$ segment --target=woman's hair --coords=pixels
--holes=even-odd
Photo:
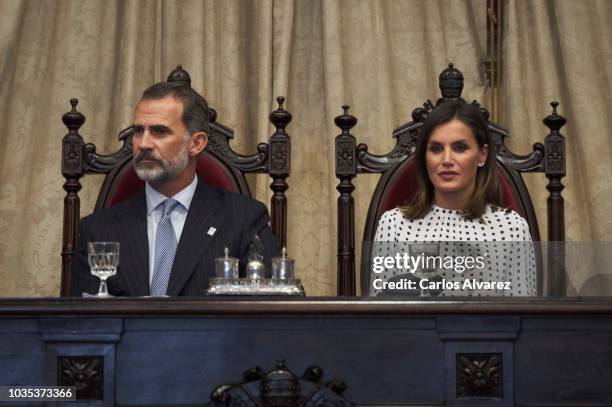
[[[434,187],[429,177],[426,165],[426,155],[428,142],[434,129],[441,125],[456,119],[467,125],[472,131],[479,148],[483,148],[486,143],[490,148],[484,165],[477,170],[475,190],[463,212],[463,216],[469,219],[481,217],[485,211],[487,204],[500,205],[501,200],[498,180],[496,174],[496,156],[488,129],[487,123],[479,109],[474,105],[457,101],[447,101],[437,106],[429,115],[421,128],[421,133],[416,144],[415,161],[418,189],[413,199],[407,206],[400,207],[405,218],[412,219],[423,218],[431,209],[434,196]]]

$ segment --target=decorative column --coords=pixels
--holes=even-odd
[[[337,271],[337,296],[352,296],[356,295],[355,272],[355,241],[354,218],[354,199],[351,194],[355,188],[351,181],[356,175],[357,167],[355,154],[356,150],[356,138],[350,133],[350,129],[356,125],[358,119],[348,113],[349,105],[343,105],[343,114],[335,118],[335,123],[342,131],[335,140],[336,174],[340,181],[336,188],[340,193],[338,204]]]
[[[271,200],[271,225],[272,231],[283,248],[287,243],[287,199],[285,193],[288,188],[286,180],[290,172],[291,140],[285,129],[292,119],[292,115],[284,109],[283,105],[285,101],[285,97],[277,96],[278,109],[272,112],[269,117],[270,121],[277,129],[270,138],[269,142],[270,148],[270,156],[268,160],[268,173],[274,179],[270,186],[273,192]]]
[[[561,194],[564,187],[560,179],[566,175],[565,154],[565,137],[560,133],[560,129],[565,125],[566,119],[557,113],[558,102],[554,101],[551,105],[553,109],[552,113],[543,120],[544,124],[550,129],[550,133],[545,137],[545,147],[544,168],[545,174],[549,181],[546,188],[550,192],[547,202],[548,220],[548,270],[550,295],[558,297],[565,296],[566,290],[565,256],[564,200]]]
[[[62,262],[61,287],[60,297],[69,296],[71,283],[71,267],[77,239],[80,214],[80,200],[78,193],[82,187],[80,181],[84,173],[84,140],[78,131],[85,121],[86,117],[75,109],[79,101],[73,97],[70,101],[72,110],[63,115],[62,120],[69,130],[62,140],[62,174],[66,180],[63,187],[66,192],[64,200],[64,229],[62,247]]]

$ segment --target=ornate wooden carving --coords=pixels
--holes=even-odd
[[[272,214],[271,225],[273,233],[277,236],[281,245],[286,247],[287,233],[287,199],[285,193],[288,188],[286,180],[290,172],[291,140],[285,129],[292,119],[292,115],[284,109],[283,105],[285,101],[285,97],[277,97],[278,109],[272,112],[269,117],[270,120],[276,129],[270,138],[270,155],[268,163],[268,173],[274,179],[270,186],[274,193],[271,202]]]
[[[191,80],[190,76],[187,71],[183,70],[182,65],[178,64],[176,69],[169,74],[167,78],[167,82],[174,82],[182,84],[182,85],[191,86]]]
[[[325,383],[321,381],[323,374],[322,369],[316,366],[312,366],[306,369],[300,379],[287,368],[282,360],[277,363],[277,367],[266,374],[258,367],[250,368],[244,372],[242,382],[238,384],[227,384],[219,386],[211,393],[211,401],[207,406],[212,407],[230,406],[235,407],[316,407],[320,406],[339,407],[354,406],[350,402],[341,397],[347,387],[344,382],[333,380]]]
[[[502,353],[493,353],[485,354],[456,354],[456,395],[458,399],[471,399],[475,398],[498,399],[503,398],[503,380],[502,357]]]
[[[76,386],[76,400],[103,400],[103,356],[58,356],[58,386]]]
[[[430,99],[412,111],[412,120],[393,130],[392,136],[396,141],[395,146],[388,153],[380,155],[370,154],[366,144],[358,144],[349,131],[357,122],[356,118],[348,115],[345,105],[345,113],[335,119],[336,125],[342,129],[342,134],[336,138],[336,175],[340,182],[337,189],[340,193],[338,201],[338,295],[354,295],[355,291],[350,282],[355,280],[354,255],[354,213],[352,193],[354,189],[351,179],[359,174],[374,173],[382,175],[372,200],[366,221],[363,241],[373,241],[376,227],[376,211],[390,177],[385,175],[409,158],[414,153],[422,124],[434,107],[448,100],[466,101],[462,98],[463,75],[452,63],[438,76],[441,96],[434,104]],[[565,174],[565,141],[559,130],[566,120],[557,114],[555,101],[552,115],[545,118],[545,123],[551,130],[544,143],[535,143],[531,152],[525,155],[514,154],[505,146],[505,139],[510,136],[507,130],[493,122],[488,122],[494,148],[499,162],[520,198],[534,241],[541,239],[531,199],[521,176],[522,172],[544,172],[549,179],[548,240],[558,242],[564,241],[563,201],[561,194],[563,187],[560,180]],[[563,295],[565,291],[564,252],[561,244],[555,243],[548,250],[554,256],[548,260],[556,265],[550,269],[553,283],[551,293],[555,295]],[[368,286],[369,278],[367,267],[368,261],[362,261],[361,283],[362,287]],[[474,100],[472,104],[479,108],[485,119],[489,119],[489,111]],[[543,292],[541,271],[542,267],[538,267],[538,293]],[[540,254],[536,251],[538,266],[542,263]],[[367,249],[361,252],[367,256]]]
[[[441,92],[442,98],[437,101],[436,106],[446,100],[456,100],[461,99],[461,95],[464,87],[464,78],[462,73],[458,69],[454,68],[453,64],[449,62],[449,66],[440,73],[439,78],[439,87]]]
[[[74,98],[69,101],[72,107],[70,111],[63,115],[62,119],[68,130],[62,141],[62,174],[66,180],[63,187],[66,192],[64,200],[64,217],[62,251],[62,264],[61,291],[60,295],[65,296],[69,295],[69,290],[71,278],[70,271],[78,233],[78,227],[80,208],[80,200],[78,193],[81,188],[80,178],[83,174],[83,149],[84,141],[78,131],[85,121],[85,116],[76,110],[78,100]]]
[[[340,181],[336,189],[341,193],[338,199],[338,249],[337,264],[338,268],[337,285],[337,295],[342,296],[354,296],[356,291],[355,276],[355,243],[354,220],[354,199],[351,194],[355,188],[351,180],[356,174],[357,167],[356,160],[356,138],[350,133],[350,129],[356,125],[357,119],[348,113],[349,105],[343,105],[343,114],[335,118],[335,123],[343,131],[335,138],[336,176]]]
[[[90,143],[85,144],[78,130],[85,121],[85,116],[76,110],[77,100],[71,99],[72,110],[63,116],[63,120],[69,131],[63,140],[62,159],[62,173],[66,179],[64,187],[67,193],[64,203],[64,229],[63,236],[61,296],[68,296],[70,292],[70,270],[77,238],[80,213],[78,191],[82,188],[79,179],[84,175],[90,173],[107,174],[96,204],[96,210],[106,206],[110,197],[111,188],[116,179],[117,169],[129,161],[132,156],[132,138],[133,130],[131,126],[120,131],[118,138],[122,143],[119,150],[109,155],[99,154],[94,144]],[[214,109],[209,109],[210,124],[206,151],[222,162],[233,176],[241,193],[251,195],[245,176],[248,173],[262,173],[269,174],[273,180],[270,186],[273,192],[271,200],[271,224],[272,230],[282,245],[286,245],[287,231],[287,199],[285,193],[288,188],[286,180],[290,172],[291,145],[289,136],[285,129],[293,116],[283,108],[284,98],[278,97],[279,108],[270,114],[270,121],[275,125],[276,130],[267,143],[259,143],[255,154],[245,155],[234,152],[229,143],[234,137],[234,131],[216,120],[218,115]],[[180,83],[186,86],[191,86],[191,77],[180,65],[168,75],[167,81]]]
[[[544,170],[549,182],[546,188],[550,193],[547,201],[548,223],[548,264],[551,283],[551,294],[555,296],[565,296],[565,269],[564,265],[565,253],[564,202],[561,192],[565,188],[560,179],[566,175],[565,156],[565,138],[559,131],[566,124],[566,119],[557,113],[558,102],[551,102],[553,112],[542,121],[551,130],[545,139],[545,149]]]
[[[132,136],[133,130],[131,126],[120,131],[117,139],[123,143],[119,150],[109,155],[98,154],[95,145],[91,143],[84,144],[84,157],[85,171],[88,173],[99,173],[103,174],[112,171],[114,168],[125,160],[132,157]]]

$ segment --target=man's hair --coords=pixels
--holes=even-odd
[[[169,82],[161,82],[153,85],[144,91],[140,100],[158,100],[170,95],[182,101],[183,105],[182,122],[190,134],[201,131],[209,133],[209,109],[207,101],[197,92],[187,85]]]

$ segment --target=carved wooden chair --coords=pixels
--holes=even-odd
[[[123,144],[119,150],[109,155],[104,155],[97,153],[95,144],[86,143],[79,133],[79,129],[85,121],[85,116],[76,110],[78,99],[70,99],[72,109],[61,118],[69,131],[63,139],[62,154],[62,174],[66,180],[63,187],[66,192],[64,207],[61,289],[61,296],[70,296],[71,266],[77,238],[80,214],[80,200],[78,193],[81,188],[80,179],[84,175],[94,173],[106,175],[96,203],[95,210],[111,206],[131,197],[144,187],[144,183],[137,177],[131,164],[132,156],[132,145],[131,141],[133,130],[131,126],[121,131],[117,137]],[[272,178],[271,188],[273,192],[271,200],[271,228],[281,245],[286,245],[287,231],[287,201],[285,193],[288,187],[286,179],[289,175],[291,146],[290,138],[285,129],[292,119],[292,115],[283,108],[284,97],[277,97],[278,109],[272,112],[269,117],[276,130],[271,136],[268,143],[260,143],[257,147],[257,152],[250,155],[241,155],[232,150],[229,143],[234,136],[234,131],[216,120],[218,114],[210,108],[210,120],[209,141],[205,150],[199,157],[196,170],[199,177],[210,185],[249,196],[252,196],[244,175],[248,173],[266,173]],[[180,65],[167,78],[167,82],[177,82],[191,87],[191,77]]]
[[[238,406],[243,407],[266,407],[270,406],[289,407],[316,407],[320,406],[353,407],[353,403],[343,397],[343,394],[347,388],[346,383],[336,380],[322,382],[323,370],[317,366],[308,367],[299,378],[285,366],[284,361],[280,360],[277,364],[276,368],[266,373],[259,367],[250,368],[244,372],[242,382],[238,384],[225,384],[217,387],[211,394],[211,401],[206,407]]]
[[[363,238],[364,242],[374,240],[378,220],[384,212],[410,201],[417,189],[413,155],[423,122],[434,107],[447,100],[459,100],[465,102],[461,97],[463,86],[463,74],[451,65],[440,74],[439,81],[442,97],[434,105],[430,100],[412,112],[412,120],[395,129],[392,135],[397,142],[391,151],[382,155],[371,154],[367,144],[357,144],[356,138],[349,131],[357,124],[357,119],[348,113],[349,106],[343,106],[344,113],[335,119],[335,123],[343,131],[335,138],[336,158],[336,177],[340,180],[337,189],[340,194],[338,201],[338,244],[337,248],[338,262],[338,295],[355,295],[355,245],[353,184],[352,179],[359,174],[376,173],[381,175],[368,210]],[[503,205],[516,211],[527,219],[534,242],[541,239],[531,199],[521,176],[522,172],[543,172],[549,181],[547,188],[549,192],[548,205],[548,294],[561,297],[565,292],[564,247],[565,234],[564,223],[564,203],[561,193],[564,187],[560,179],[565,176],[565,139],[560,130],[567,120],[556,112],[557,102],[551,102],[553,112],[542,121],[550,130],[543,143],[535,143],[529,155],[516,155],[506,148],[505,139],[510,136],[509,131],[490,121],[488,123],[497,157],[498,174],[501,188]],[[368,266],[370,253],[365,247],[362,251],[361,287],[369,287],[370,277]],[[543,293],[542,255],[536,243],[537,281],[538,296]],[[484,116],[488,120],[489,112],[474,100]]]

